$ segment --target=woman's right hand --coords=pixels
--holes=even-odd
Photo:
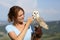
[[[31,24],[33,20],[33,17],[29,17],[27,21],[27,22]]]

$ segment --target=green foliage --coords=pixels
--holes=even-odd
[[[42,36],[42,40],[60,40],[60,33],[55,33],[57,34],[45,34]]]
[[[45,40],[60,40],[60,21],[53,21],[51,22],[47,22],[48,26],[49,26],[49,30],[46,30],[42,28],[43,34],[42,38],[40,39]],[[8,23],[6,25],[6,23],[2,25],[0,25],[0,40],[10,40],[10,39],[5,30],[5,28]]]

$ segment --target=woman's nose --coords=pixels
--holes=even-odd
[[[24,18],[24,15],[22,15],[22,18]]]

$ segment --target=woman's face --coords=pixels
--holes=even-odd
[[[21,9],[18,13],[16,20],[16,21],[20,23],[24,21],[24,14],[22,10]]]

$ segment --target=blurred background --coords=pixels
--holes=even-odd
[[[36,10],[38,10],[40,13],[40,15],[45,21],[48,25],[49,26],[49,30],[46,30],[42,28],[43,34],[42,38],[40,39],[45,40],[60,40],[60,0],[0,0],[0,40],[10,40],[10,39],[7,34],[5,30],[6,25],[8,25],[10,23],[6,20],[8,19],[7,15],[9,11],[9,8],[16,5],[22,7],[25,11],[25,17],[24,21],[26,21],[28,17],[30,17],[31,16],[33,11]]]

